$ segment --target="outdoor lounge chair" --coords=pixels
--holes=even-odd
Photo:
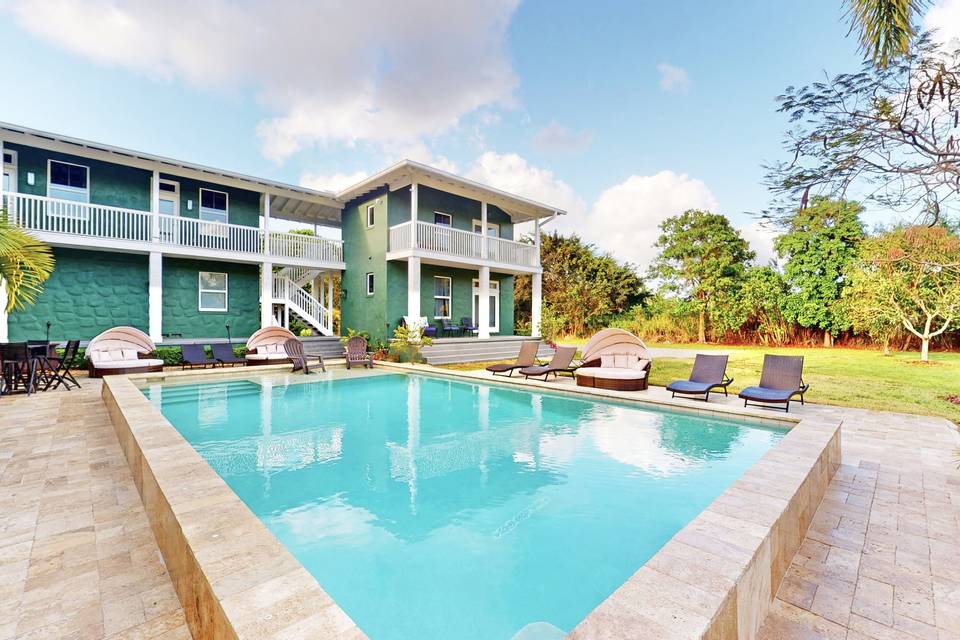
[[[799,395],[802,405],[804,393],[808,390],[809,385],[804,383],[802,378],[803,356],[787,356],[766,354],[764,360],[759,386],[747,387],[740,392],[739,397],[744,399],[744,406],[748,406],[751,402],[758,406],[762,404],[785,404],[784,410],[788,412],[790,401],[793,396]]]
[[[353,336],[347,342],[345,346],[345,356],[347,368],[349,369],[356,363],[372,369],[373,363],[372,356],[367,350],[367,340],[361,336]]]
[[[443,318],[441,321],[441,328],[442,332],[446,335],[455,334],[459,334],[463,329],[460,325],[452,323],[449,319]]]
[[[647,390],[652,358],[649,351],[640,338],[625,330],[616,328],[607,328],[594,335],[583,348],[583,360],[575,375],[578,386],[589,387],[621,391]]]
[[[540,341],[536,340],[529,340],[521,343],[519,353],[514,363],[501,363],[488,366],[486,370],[491,372],[495,375],[502,375],[506,374],[511,377],[515,370],[536,366],[536,360],[540,345]]]
[[[204,345],[198,344],[185,344],[181,346],[182,367],[183,369],[199,367],[205,368],[209,365],[215,367],[223,364],[215,357],[207,357]]]
[[[548,364],[540,366],[531,366],[520,369],[520,373],[526,378],[543,376],[545,382],[551,373],[556,377],[561,373],[572,373],[577,367],[571,365],[577,350],[577,347],[570,347],[562,346],[557,348],[552,359]]]
[[[232,366],[239,364],[246,364],[246,359],[236,356],[233,350],[233,345],[229,343],[215,343],[211,345],[213,357],[217,359],[222,365],[229,364]]]
[[[703,401],[709,401],[709,393],[715,389],[722,389],[724,396],[728,395],[727,390],[728,385],[734,380],[726,375],[726,368],[728,360],[728,355],[697,354],[694,363],[691,374],[688,380],[678,380],[669,384],[666,388],[674,398],[677,394],[686,395],[704,395]]]
[[[147,334],[133,327],[123,326],[106,330],[92,339],[88,344],[85,353],[91,377],[98,378],[104,375],[149,372],[158,372],[163,370],[163,359],[148,357],[156,351],[156,347]]]
[[[320,369],[325,372],[326,371],[322,357],[318,355],[308,355],[304,352],[303,343],[298,339],[294,337],[287,340],[284,344],[284,349],[288,359],[293,363],[293,371],[303,370],[305,375],[310,374],[308,360],[311,358],[317,358]]]
[[[273,326],[260,329],[251,335],[246,344],[247,351],[245,357],[247,364],[252,366],[257,365],[286,364],[291,362],[284,347],[286,340],[297,338],[294,334],[283,327],[277,326]]]

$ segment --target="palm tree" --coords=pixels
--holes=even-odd
[[[0,209],[0,280],[5,288],[7,296],[6,312],[23,309],[35,303],[38,295],[42,292],[43,282],[49,278],[53,271],[55,260],[50,247],[11,222],[5,209]]]
[[[845,0],[848,7],[846,15],[850,23],[850,33],[857,31],[861,51],[880,68],[886,68],[891,60],[907,53],[912,39],[915,33],[912,22],[929,3],[929,0]]]

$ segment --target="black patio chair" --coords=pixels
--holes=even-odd
[[[458,334],[462,331],[462,327],[460,325],[452,323],[450,319],[444,318],[441,321],[441,328],[442,332],[446,335],[454,334]]]
[[[725,374],[728,361],[728,355],[702,354],[697,354],[689,380],[678,380],[669,384],[666,388],[674,398],[677,394],[684,395],[703,395],[703,400],[708,403],[710,392],[715,389],[722,389],[724,396],[728,395],[727,388],[734,380]]]
[[[209,365],[215,367],[222,364],[216,357],[207,357],[204,345],[198,344],[186,344],[181,346],[182,364],[183,369],[198,367],[205,368]]]
[[[36,366],[36,359],[31,356],[27,342],[0,344],[0,370],[2,370],[3,386],[3,393],[8,394],[13,392],[22,386],[28,395],[35,391]]]
[[[460,321],[463,332],[468,334],[479,330],[479,326],[475,325],[470,317],[462,317]]]
[[[237,364],[246,365],[246,361],[245,358],[237,357],[234,352],[232,344],[226,343],[215,343],[211,345],[213,357],[219,361],[221,365],[230,364],[235,367]]]
[[[62,384],[68,391],[74,387],[80,388],[81,386],[71,373],[71,369],[82,363],[77,362],[80,340],[69,340],[64,350],[63,355],[51,356],[46,359],[50,368],[47,382],[44,391],[52,387],[54,390]]]

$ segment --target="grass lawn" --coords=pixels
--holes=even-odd
[[[928,364],[920,363],[916,352],[898,353],[884,357],[880,351],[850,349],[733,347],[720,345],[649,345],[666,348],[673,347],[686,349],[719,350],[730,353],[728,372],[735,380],[730,389],[737,390],[758,383],[764,353],[805,355],[804,378],[812,387],[805,397],[811,402],[899,412],[942,416],[960,424],[960,405],[948,402],[945,397],[951,395],[960,396],[960,353],[932,353]],[[689,375],[692,359],[661,357],[654,361],[650,382],[655,385],[664,386],[674,379],[685,378]],[[490,363],[468,363],[447,366],[456,369],[475,369],[483,367]],[[570,345],[572,341],[561,341]]]

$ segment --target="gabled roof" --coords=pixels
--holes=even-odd
[[[120,164],[236,187],[271,195],[271,216],[310,224],[339,225],[343,205],[332,192],[321,191],[187,162],[156,155],[6,123],[0,122],[0,137],[7,141]]]
[[[414,182],[471,199],[482,201],[495,205],[510,215],[513,222],[522,222],[534,219],[566,214],[564,210],[500,190],[490,186],[423,164],[410,160],[404,160],[364,180],[337,193],[337,197],[341,202],[346,203],[385,186],[392,191],[408,186]]]

